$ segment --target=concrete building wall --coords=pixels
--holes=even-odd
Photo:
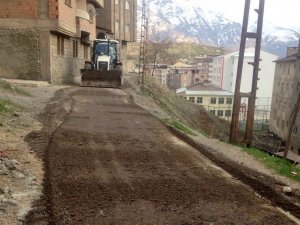
[[[37,0],[0,0],[0,18],[38,18],[38,7],[39,1]]]
[[[207,111],[223,119],[230,120],[231,120],[232,111],[233,103],[233,96],[213,95],[183,95],[187,100],[199,105],[203,106]],[[212,99],[216,99],[213,102]],[[221,99],[222,101],[219,100]]]
[[[298,111],[297,114],[296,123],[295,121],[294,127],[291,138],[290,149],[300,155],[300,111]],[[298,59],[295,63],[295,79],[293,83],[292,82],[293,86],[292,90],[293,92],[292,96],[291,107],[292,107],[296,105],[300,90],[300,60]]]
[[[270,130],[276,134],[283,139],[286,140],[288,132],[289,122],[290,115],[293,109],[291,101],[293,94],[292,88],[293,89],[292,85],[295,79],[295,73],[289,74],[288,70],[292,67],[294,63],[287,62],[285,63],[277,63],[275,73],[275,77],[273,85],[273,90],[271,114],[270,123]]]
[[[51,55],[51,77],[52,83],[56,84],[67,83],[80,83],[80,69],[84,68],[84,63],[86,59],[84,56],[84,44],[80,43],[76,38],[64,38],[64,54],[59,54],[57,49],[58,45],[58,38],[62,38],[62,36],[54,34],[50,34],[50,41],[51,49],[50,47]],[[78,49],[78,55],[74,57],[74,41],[77,41]]]
[[[32,79],[39,80],[41,79],[40,56],[39,33],[37,30],[33,29],[0,29],[0,77],[6,78],[23,79]]]
[[[43,80],[55,83],[64,83],[73,82],[78,79],[80,70],[83,66],[84,58],[89,58],[91,54],[87,53],[87,44],[96,37],[96,29],[95,18],[88,13],[87,9],[95,6],[87,4],[96,2],[95,1],[79,0],[71,0],[70,4],[64,0],[22,0],[6,1],[0,0],[0,54],[1,58],[0,65],[0,77],[40,80]],[[57,35],[64,39],[64,55],[58,54],[58,50]],[[73,40],[77,41],[76,56],[73,56]],[[10,55],[10,59],[7,59],[7,55]]]
[[[237,71],[238,63],[238,52],[234,52],[220,57],[215,58],[214,63],[214,70],[213,74],[211,78],[211,82],[215,85],[227,91],[234,93],[235,91],[235,87]],[[267,105],[269,100],[272,96],[273,85],[272,85],[274,80],[275,66],[274,61],[279,58],[275,55],[271,54],[264,51],[261,51],[260,55],[262,60],[260,63],[259,81],[258,82],[257,98],[260,98],[260,105]],[[253,66],[248,63],[254,63],[254,56],[255,48],[247,48],[245,52],[244,62],[243,67],[243,71],[240,91],[246,93],[251,92],[253,73]]]
[[[71,1],[71,5],[65,3],[65,0],[58,0],[58,17],[59,29],[60,31],[72,36],[75,36],[76,32],[76,19],[77,1],[75,0]]]
[[[300,90],[300,60],[294,59],[295,60],[277,61],[276,66],[275,75],[273,87],[273,93],[271,111],[270,121],[269,122],[270,126],[270,130],[285,141],[287,140],[288,133],[290,126],[293,126],[293,130],[291,138],[290,148],[289,149],[296,153],[300,155],[300,115],[297,111],[297,116],[295,124],[291,124],[291,116],[293,111],[294,111],[299,94]],[[288,51],[287,56],[291,55]],[[294,54],[296,52],[293,48]]]

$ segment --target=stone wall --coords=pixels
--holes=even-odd
[[[39,39],[39,31],[32,29],[0,29],[0,77],[5,78],[20,79],[37,80],[41,80],[40,69]]]

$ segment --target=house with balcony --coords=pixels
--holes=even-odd
[[[273,92],[271,110],[271,114],[269,122],[269,126],[270,130],[278,136],[284,141],[286,141],[288,136],[289,131],[290,127],[292,130],[291,139],[289,149],[290,150],[299,155],[300,155],[300,115],[299,111],[295,112],[295,109],[299,95],[300,89],[300,48],[295,47],[291,47],[287,49],[287,53],[286,57],[279,59],[274,62],[276,63],[275,76],[273,86]],[[294,113],[297,113],[296,121],[293,125],[290,118]]]
[[[183,97],[187,100],[195,104],[203,106],[208,112],[221,118],[227,120],[231,120],[232,112],[233,101],[234,93],[226,91],[218,87],[208,84],[201,83],[197,83],[188,87],[180,88],[176,90],[176,94],[177,94]]]
[[[57,84],[78,82],[80,75],[80,69],[83,68],[85,60],[90,58],[90,42],[96,38],[96,16],[98,11],[104,7],[104,0],[28,0],[12,1],[0,0],[0,59],[0,77],[5,78],[26,79],[47,81],[51,83]]]

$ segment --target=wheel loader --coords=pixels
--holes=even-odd
[[[122,84],[122,64],[120,60],[119,42],[115,40],[101,39],[97,39],[93,41],[91,52],[91,61],[86,61],[85,64],[84,69],[81,69],[81,82],[80,86],[89,87],[102,87],[117,88],[121,88]]]

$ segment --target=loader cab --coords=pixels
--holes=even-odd
[[[93,60],[94,68],[97,70],[111,70],[115,68],[116,66],[120,64],[120,63],[119,42],[115,40],[101,39],[96,39],[93,44]]]

